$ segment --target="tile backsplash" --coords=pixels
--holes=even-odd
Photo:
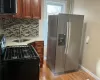
[[[10,37],[18,38],[23,37],[35,37],[39,36],[39,20],[37,19],[21,19],[12,18],[8,19],[4,19],[0,21],[1,24],[0,25],[1,25],[0,28],[5,35],[5,36],[9,38]]]

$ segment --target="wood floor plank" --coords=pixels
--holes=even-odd
[[[86,79],[92,80],[96,80],[92,77],[87,73],[82,70],[80,70],[76,72],[68,73],[56,76],[54,75],[46,65],[46,61],[44,61],[44,64],[42,69],[41,67],[40,74],[40,80],[88,80]]]

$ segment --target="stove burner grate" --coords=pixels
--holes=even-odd
[[[36,53],[32,50],[32,48],[26,45],[27,46],[10,46],[6,48],[5,55],[4,59],[7,60],[13,60],[16,59],[14,60],[19,59],[29,59],[34,57],[38,57],[34,54]]]

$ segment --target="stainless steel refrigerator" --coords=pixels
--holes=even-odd
[[[82,35],[83,25],[84,17],[83,15],[79,15],[67,14],[61,14],[57,15],[51,15],[49,16],[48,25],[48,33],[47,50],[47,64],[49,68],[50,68],[52,72],[57,74],[62,73],[78,70],[79,69],[79,65],[81,52],[80,49],[81,51]]]

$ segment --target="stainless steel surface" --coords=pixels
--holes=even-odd
[[[66,41],[67,39],[65,49],[65,53],[67,56],[67,52],[68,44],[68,39],[67,41],[69,35],[68,34],[68,29],[69,23],[67,21],[67,27],[66,25],[67,29],[67,30],[66,34],[67,32],[66,37],[67,35],[66,39]]]
[[[81,43],[82,43],[81,41],[83,40],[81,40],[83,25],[84,16],[80,15],[64,14],[60,14],[55,16],[56,15],[49,16],[48,32],[48,40],[47,55],[47,63],[52,71],[55,73],[63,73],[67,71],[77,70],[79,67],[79,59],[80,61],[79,57],[81,57],[78,55],[82,54],[80,52]],[[63,41],[65,41],[65,45],[64,43]],[[65,40],[66,38],[66,42]],[[60,42],[60,46],[59,44]]]
[[[47,48],[47,63],[50,68],[54,73],[55,71],[55,64],[56,52],[56,48],[57,34],[58,21],[58,17],[59,16],[53,15],[49,17],[48,26],[48,35]]]
[[[70,40],[68,49],[68,53],[66,57],[66,62],[65,65],[66,63],[65,67],[65,71],[77,70],[79,67],[79,57],[80,51],[81,41],[82,31],[83,25],[83,21],[84,17],[83,16],[75,15],[69,15],[70,19],[69,18],[69,22],[71,22],[71,26],[70,24],[71,28],[70,31],[71,29],[70,34]]]
[[[84,49],[85,39],[87,27],[85,26],[88,24],[84,23],[82,31],[81,42],[80,52],[81,54],[79,56],[80,59],[79,60],[80,62],[78,63],[82,64],[83,55]]]
[[[57,44],[56,47],[56,56],[55,61],[56,59],[55,64],[55,72],[58,73],[63,72],[63,74],[65,70],[64,69],[64,68],[65,64],[64,66],[65,62],[64,63],[65,59],[65,53],[64,55],[65,49],[65,47],[66,43],[64,46],[60,46]],[[58,15],[58,21],[57,34],[57,43],[58,43],[59,34],[66,34],[67,30],[66,31],[67,26],[66,28],[66,23],[64,22],[68,22],[68,16],[66,14],[60,15],[62,14]]]
[[[71,22],[68,22],[68,31],[67,35],[68,33],[68,38],[67,49],[67,53],[66,54],[70,53],[68,52],[69,48],[70,41],[71,33]]]

